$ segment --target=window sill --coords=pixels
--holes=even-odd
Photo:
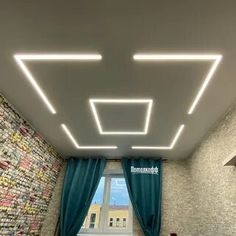
[[[113,235],[122,236],[133,236],[133,233],[123,233],[115,232],[117,233],[112,233],[108,232],[110,233],[80,233],[76,235],[79,236],[104,236],[102,235],[111,236],[115,236]]]
[[[109,236],[133,236],[134,234],[133,235],[133,230],[129,228],[125,230],[124,229],[122,230],[107,230],[101,231],[98,229],[94,230],[90,229],[85,230],[83,229],[76,235],[79,236],[104,236],[102,235]]]

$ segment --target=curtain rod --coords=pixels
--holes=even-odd
[[[67,157],[63,159],[65,160],[69,160],[67,159],[74,158],[83,159],[96,158],[100,156],[81,157],[82,156],[75,157],[71,156],[73,157]],[[120,161],[123,159],[121,158],[111,158],[107,157],[109,158],[104,158],[108,161]],[[158,160],[162,160],[164,162],[169,160],[165,158],[160,158],[150,157],[151,159]],[[138,159],[138,157],[134,157],[130,156],[132,157],[126,157],[129,158]]]
[[[107,161],[121,161],[121,159],[115,158],[106,158]],[[166,161],[168,161],[168,159],[163,159],[161,158],[157,159],[153,158],[151,159],[157,160],[161,160],[165,162]],[[135,158],[133,159],[139,159],[137,158],[133,157]],[[144,157],[144,159],[145,159],[145,158]]]

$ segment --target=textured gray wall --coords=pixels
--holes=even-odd
[[[43,225],[41,229],[40,235],[43,236],[54,236],[55,234],[57,224],[59,215],[60,207],[61,193],[63,185],[64,176],[66,167],[66,162],[64,162],[62,166],[61,171],[58,177],[55,188],[54,187],[54,192],[51,199],[50,204],[49,203],[47,214],[44,220]]]
[[[193,188],[193,193],[195,198],[193,204],[194,210],[196,217],[195,221],[197,224],[197,235],[210,236],[216,235],[225,236],[232,236],[236,235],[236,167],[225,167],[222,163],[232,152],[236,150],[236,106],[225,118],[218,127],[200,146],[189,161]]]
[[[162,222],[161,235],[165,236],[170,234],[171,232],[176,233],[179,235],[184,235],[189,236],[194,235],[195,230],[194,229],[193,213],[192,204],[193,197],[192,192],[192,188],[189,170],[188,166],[186,161],[169,161],[163,164],[163,185],[162,208]]]

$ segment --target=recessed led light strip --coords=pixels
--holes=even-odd
[[[134,60],[145,61],[150,61],[155,60],[153,61],[160,60],[171,60],[169,61],[176,60],[181,60],[185,61],[194,60],[192,61],[201,60],[199,61],[206,60],[216,60],[222,57],[222,55],[216,54],[136,54],[132,56]]]
[[[78,147],[79,149],[79,145],[69,130],[65,124],[61,124],[61,126],[68,137],[77,149]]]
[[[147,103],[152,102],[152,99],[89,99],[91,102],[96,103]]]
[[[63,60],[61,61],[70,60],[79,60],[86,61],[84,60],[91,61],[95,61],[103,59],[101,58],[103,57],[99,54],[18,54],[14,56],[22,60],[32,61],[33,60]]]
[[[51,112],[52,114],[56,114],[56,110],[55,109],[43,91],[38,84],[35,79],[30,72],[26,66],[20,58],[15,57],[17,63],[31,84],[43,101]]]
[[[206,88],[213,76],[222,58],[222,55],[216,54],[135,54],[132,58],[136,61],[210,61],[214,61],[206,77],[192,103],[188,111],[188,115],[192,114],[198,103],[204,92]]]
[[[220,58],[216,59],[212,65],[203,83],[202,84],[202,85],[199,90],[193,102],[188,111],[189,116],[191,114],[192,114],[199,101],[208,85],[214,74],[221,60],[221,56]]]
[[[168,146],[132,146],[132,149],[142,149],[157,150],[169,150],[173,149],[179,138],[182,133],[185,126],[183,123],[178,129],[170,145]]]
[[[25,75],[26,77],[32,85],[35,90],[48,108],[52,114],[56,114],[56,110],[53,106],[52,104],[47,97],[45,93],[41,88],[23,61],[36,61],[34,60],[43,61],[66,61],[70,60],[87,61],[98,61],[102,59],[102,56],[99,54],[15,54],[14,57],[18,65],[21,69]]]
[[[116,149],[119,147],[115,146],[80,146],[73,136],[68,128],[65,124],[61,124],[61,126],[64,131],[73,144],[77,149]]]
[[[89,99],[90,106],[99,132],[102,135],[146,135],[148,132],[152,107],[153,101],[152,99]],[[104,131],[101,124],[98,113],[96,108],[95,103],[100,103],[107,104],[105,103],[116,104],[140,104],[144,103],[148,104],[146,116],[145,120],[144,131],[137,131],[139,132],[133,131]]]

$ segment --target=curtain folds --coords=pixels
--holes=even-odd
[[[61,202],[60,217],[60,236],[76,236],[82,226],[87,213],[96,190],[103,172],[105,165],[105,159],[101,158],[93,159],[83,159],[71,158],[68,162],[64,182]]]
[[[136,215],[145,235],[146,236],[159,236],[160,232],[161,222],[161,204],[162,182],[162,177],[161,160],[147,159],[136,159],[122,158],[122,165],[127,186],[130,198]]]

